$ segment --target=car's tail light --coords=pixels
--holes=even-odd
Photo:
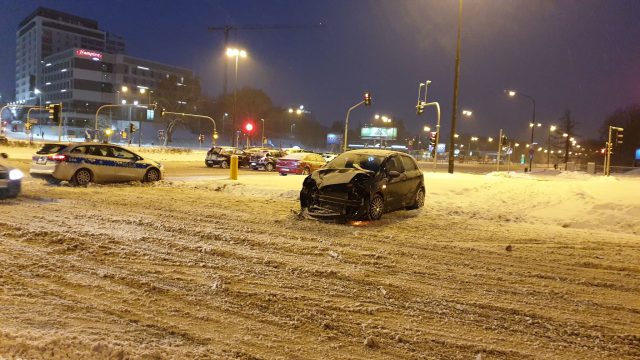
[[[67,155],[56,154],[48,156],[48,159],[54,161],[63,162],[67,160],[68,159]]]

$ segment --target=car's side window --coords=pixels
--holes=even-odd
[[[69,152],[72,154],[86,154],[87,152],[88,147],[86,146],[80,146],[76,147]]]
[[[116,147],[112,147],[111,150],[112,148],[113,157],[129,160],[132,160],[137,158],[137,156],[136,155],[124,149]]]
[[[405,171],[412,171],[417,169],[416,165],[414,161],[414,160],[407,156],[401,156],[402,161]]]
[[[387,160],[386,168],[387,172],[392,171],[396,171],[402,174],[403,170],[402,164],[398,156],[393,156]]]

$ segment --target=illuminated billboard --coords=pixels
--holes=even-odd
[[[362,127],[361,130],[361,139],[376,139],[395,140],[397,137],[397,128],[391,128],[369,127]]]
[[[330,145],[337,145],[341,144],[343,135],[333,133],[329,133],[328,135],[327,133],[327,144]]]
[[[635,159],[638,160],[640,160],[640,148],[639,148],[637,149],[636,150],[635,155]]]

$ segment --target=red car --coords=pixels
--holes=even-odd
[[[322,155],[313,153],[300,152],[290,154],[283,157],[278,160],[276,166],[276,170],[280,175],[285,176],[288,174],[296,174],[309,175],[314,171],[323,167],[326,163]]]

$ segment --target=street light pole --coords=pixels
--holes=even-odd
[[[265,143],[265,119],[263,118],[259,119],[262,121],[262,132],[261,147],[263,147]]]
[[[349,108],[346,115],[345,126],[343,144],[343,152],[347,152],[348,136],[348,132],[349,120],[350,112],[359,106],[365,103],[365,101],[364,100]]]
[[[227,48],[226,53],[227,57],[235,57],[235,77],[234,92],[233,115],[233,126],[235,127],[237,120],[237,95],[238,75],[238,71],[239,57],[246,57],[247,55],[246,51],[242,49],[232,48]],[[238,142],[235,146],[239,146]]]
[[[450,147],[449,152],[449,162],[448,173],[454,173],[454,156],[453,149],[455,140],[457,113],[457,109],[459,76],[460,58],[461,36],[461,32],[462,10],[463,1],[459,0],[458,24],[457,41],[454,83],[453,102],[450,140],[449,143]]]
[[[535,118],[536,120],[536,101],[532,96],[511,90],[505,91],[508,95],[512,97],[516,96],[521,96],[527,98],[532,101],[533,109],[532,122],[530,123],[531,131],[531,149],[533,148],[534,136],[534,128],[536,123]],[[535,151],[531,152],[530,150],[529,161],[529,173],[532,169],[532,164]]]
[[[547,152],[547,168],[551,167],[550,166],[550,154],[551,150],[550,145],[551,137],[551,133],[555,131],[557,126],[551,125],[549,127],[548,137]]]

